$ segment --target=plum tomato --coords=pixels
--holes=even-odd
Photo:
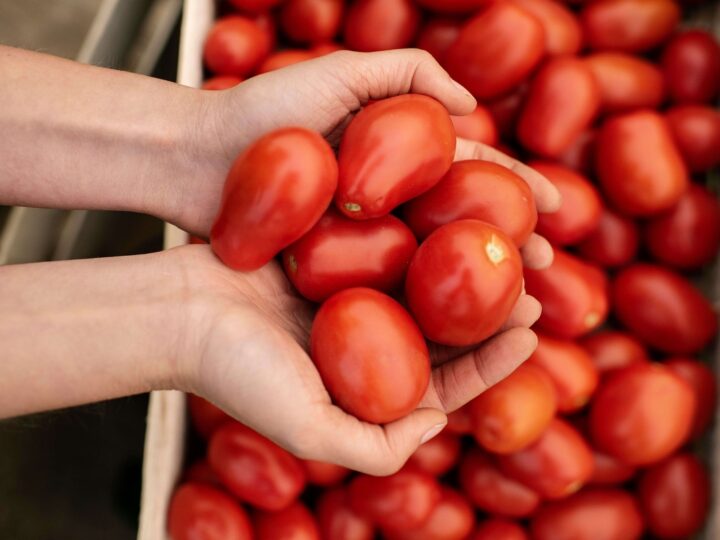
[[[475,531],[467,540],[529,540],[529,537],[525,529],[517,523],[512,521],[495,518],[484,520]]]
[[[650,361],[647,351],[641,342],[631,334],[612,330],[604,330],[583,338],[579,343],[590,355],[591,359],[599,373],[604,376],[619,368],[623,368],[632,365],[648,363]]]
[[[462,138],[471,140],[492,146],[497,145],[499,138],[497,129],[495,126],[493,118],[488,109],[481,105],[477,105],[476,109],[470,114],[463,116],[451,116],[451,117],[457,136]]]
[[[711,103],[718,95],[720,88],[720,45],[712,35],[706,31],[698,29],[691,29],[679,33],[670,40],[662,53],[661,64],[670,97],[674,103]]]
[[[623,266],[633,261],[637,255],[640,239],[640,233],[635,221],[607,208],[603,208],[598,225],[595,230],[585,237],[577,246],[578,252],[585,260],[607,268],[613,268]]]
[[[301,502],[295,501],[287,507],[277,511],[258,511],[254,517],[255,535],[255,540],[320,540],[320,532],[314,516]]]
[[[466,435],[472,433],[472,420],[468,404],[467,404],[452,412],[447,415],[448,421],[445,431],[456,435]]]
[[[436,17],[431,19],[423,26],[418,35],[416,42],[416,46],[430,53],[438,62],[443,63],[446,52],[456,39],[460,31],[461,25],[461,21],[454,18],[446,18]]]
[[[208,33],[204,46],[204,60],[206,65],[214,74],[241,77],[247,77],[270,52],[272,44],[268,34],[254,21],[250,18],[237,15],[231,15],[217,20]]]
[[[582,43],[582,31],[575,14],[562,3],[554,0],[511,0],[515,3],[536,17],[543,26],[545,35],[545,47],[547,54],[552,56],[565,55],[576,55],[580,50]]]
[[[336,485],[342,482],[350,473],[349,469],[335,464],[313,460],[303,460],[302,463],[306,473],[306,477],[309,484],[326,487]]]
[[[566,150],[557,159],[559,163],[584,175],[591,175],[594,165],[594,152],[596,133],[594,129],[587,129],[577,136]]]
[[[529,87],[527,84],[521,84],[510,93],[498,98],[484,103],[493,118],[499,133],[503,138],[512,140],[515,136],[517,122],[519,118],[523,108]]]
[[[222,488],[222,483],[205,458],[203,458],[196,461],[186,468],[182,478],[182,482],[188,482],[206,484],[219,488]]]
[[[197,433],[201,435],[204,439],[209,439],[216,429],[225,423],[233,419],[218,407],[206,400],[193,394],[187,394],[187,405],[192,425]]]
[[[351,4],[345,18],[344,35],[345,42],[349,49],[367,52],[395,49],[407,47],[412,41],[417,31],[421,18],[421,14],[418,8],[412,0],[357,0]]]
[[[588,483],[591,485],[602,486],[609,486],[622,484],[628,481],[634,477],[636,472],[636,468],[623,462],[616,458],[607,454],[594,449],[593,452],[593,473]]]
[[[322,43],[332,40],[338,33],[341,23],[343,11],[343,0],[288,0],[283,4],[280,14],[280,24],[284,32],[291,40],[301,43]]]
[[[429,474],[436,476],[441,476],[448,472],[457,463],[460,453],[460,437],[444,431],[421,446],[419,446],[407,463]]]
[[[720,124],[720,112],[710,106],[696,105],[680,105],[667,110],[665,116],[674,140],[690,171],[695,172],[704,172],[720,165]]]
[[[714,373],[707,365],[695,359],[678,357],[665,360],[664,364],[669,370],[689,384],[693,390],[696,398],[696,407],[692,426],[691,435],[696,438],[702,435],[712,422],[717,399],[717,387]]]
[[[355,513],[350,507],[347,488],[338,488],[323,492],[318,501],[316,512],[322,540],[374,540],[375,536],[374,527],[371,522]]]
[[[285,49],[271,54],[261,63],[257,70],[258,74],[262,74],[284,68],[288,66],[316,58],[317,56],[313,51],[302,49]]]
[[[217,91],[231,88],[240,84],[243,80],[242,78],[235,76],[216,76],[205,80],[201,87],[204,90],[210,90]]]

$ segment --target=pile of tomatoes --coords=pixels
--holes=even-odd
[[[371,540],[379,534],[392,540],[634,540],[646,533],[661,539],[689,538],[703,527],[711,500],[709,472],[693,451],[712,423],[717,391],[713,373],[702,360],[717,333],[716,313],[697,287],[720,248],[720,204],[706,183],[720,164],[720,114],[713,107],[720,90],[720,46],[707,31],[677,28],[683,9],[695,6],[670,0],[338,0],[229,0],[205,41],[206,89],[225,90],[246,78],[341,49],[373,51],[415,46],[427,50],[479,100],[477,110],[465,117],[450,117],[442,105],[425,95],[398,96],[366,105],[349,124],[336,154],[318,134],[299,128],[283,128],[261,138],[240,155],[230,171],[210,241],[215,253],[231,268],[250,272],[278,257],[298,293],[318,306],[311,334],[311,355],[334,402],[362,420],[385,424],[417,408],[431,377],[427,342],[468,347],[491,337],[503,324],[524,287],[542,303],[537,352],[512,374],[452,414],[445,431],[419,448],[404,468],[387,478],[357,474],[336,465],[300,460],[196,396],[189,396],[190,419],[207,446],[206,456],[190,465],[169,506],[169,529],[173,539]],[[527,162],[556,185],[564,200],[558,213],[537,215],[530,188],[516,173],[486,160],[453,162],[457,135],[496,147]],[[534,230],[553,243],[554,263],[544,271],[523,268],[519,251]]]

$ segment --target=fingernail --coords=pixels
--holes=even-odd
[[[435,425],[426,432],[421,439],[420,444],[424,444],[439,434],[443,430],[447,423],[441,423]]]
[[[451,79],[452,83],[462,92],[468,96],[474,99],[471,93],[462,85],[453,79]]]

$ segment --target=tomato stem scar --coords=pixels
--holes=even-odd
[[[349,202],[344,204],[344,208],[350,212],[357,212],[361,211],[362,208],[360,204],[351,202]]]
[[[496,265],[503,261],[503,260],[507,258],[507,255],[502,245],[498,241],[495,235],[492,235],[490,241],[486,243],[485,247],[485,251],[489,259],[492,263]]]

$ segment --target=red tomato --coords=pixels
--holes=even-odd
[[[663,52],[661,63],[666,83],[671,99],[677,103],[710,103],[716,98],[720,89],[720,45],[709,32],[697,29],[683,31],[676,35],[668,44]]]
[[[522,285],[522,261],[518,250],[509,237],[499,229],[480,221],[467,219],[450,223],[437,229],[420,245],[411,262],[407,274],[405,288],[407,303],[424,335],[431,340],[444,345],[462,346],[478,343],[494,334],[507,319],[521,293]]]
[[[517,247],[522,247],[534,229],[538,219],[533,196],[528,184],[519,176],[505,167],[491,162],[478,160],[467,160],[453,163],[446,175],[432,189],[407,203],[403,209],[403,218],[418,238],[423,239],[441,226],[451,222],[463,219],[477,219],[497,227],[510,237]]]
[[[420,12],[412,0],[356,0],[350,7],[345,20],[344,35],[348,48],[359,51],[375,51],[395,49],[407,47],[411,43],[420,23]]]
[[[605,330],[583,338],[580,343],[589,353],[596,368],[601,375],[607,375],[616,369],[638,364],[644,364],[650,361],[646,350],[640,341],[630,334],[617,331]]]
[[[592,485],[599,485],[606,486],[622,484],[633,478],[636,472],[636,468],[625,463],[605,453],[593,449],[593,458],[594,462],[593,469],[593,474],[588,483]]]
[[[312,47],[311,50],[316,56],[323,56],[335,52],[339,51],[344,50],[344,47],[336,43],[330,42],[326,42],[328,43],[317,44]]]
[[[494,146],[498,143],[498,132],[495,126],[493,118],[488,109],[479,104],[471,114],[463,116],[451,116],[457,136],[463,138],[476,141],[487,145]]]
[[[715,167],[720,164],[720,123],[720,113],[712,107],[697,105],[681,105],[668,110],[665,116],[675,142],[689,169],[693,172],[704,172]]]
[[[534,365],[524,364],[503,380],[489,388],[470,403],[470,411],[473,422],[473,434],[479,445],[491,452],[505,454],[515,452],[524,448],[536,441],[549,425],[556,411],[557,403],[556,393],[550,376],[541,368]]]
[[[292,127],[277,130],[258,139],[235,160],[224,186],[220,211],[211,230],[211,246],[220,259],[233,269],[246,271],[260,268],[280,251],[303,236],[320,218],[332,199],[337,183],[337,167],[332,150],[326,141],[318,134],[303,128]]]
[[[627,268],[618,274],[612,286],[612,293],[614,309],[618,319],[642,340],[652,347],[671,354],[690,354],[700,350],[712,341],[717,329],[716,316],[711,305],[690,283],[680,276],[662,267],[645,264],[637,264]]]
[[[294,64],[310,60],[318,56],[314,52],[302,49],[287,49],[275,52],[268,56],[261,64],[257,70],[258,74],[261,74],[281,69]]]
[[[301,463],[290,454],[261,435],[237,422],[231,422],[225,424],[213,434],[208,447],[208,460],[211,466],[227,489],[234,495],[258,508],[268,510],[279,510],[286,507],[295,500],[302,491],[305,483],[305,475]]]
[[[599,193],[587,178],[562,165],[546,162],[535,161],[528,164],[542,174],[555,185],[562,197],[562,207],[554,213],[542,214],[538,217],[537,232],[545,237],[551,242],[557,245],[573,244],[585,238],[597,228],[602,214],[602,204]]]
[[[585,175],[589,175],[593,173],[594,159],[594,153],[596,134],[594,130],[588,129],[583,132],[575,138],[568,148],[557,158],[559,163],[565,166]]]
[[[543,507],[534,517],[531,523],[532,536],[534,540],[638,540],[643,532],[643,519],[635,499],[629,494],[620,490],[606,489],[580,492],[562,501],[557,501]]]
[[[301,503],[297,501],[284,509],[270,512],[266,511],[261,511],[256,514],[254,521],[256,536],[256,540],[320,540],[320,533],[315,519],[308,509]]]
[[[700,530],[707,516],[710,502],[710,475],[697,458],[690,453],[676,455],[647,469],[640,482],[639,492],[641,505],[645,514],[649,530],[657,537],[663,539],[685,539],[691,537]]]
[[[535,512],[541,502],[538,494],[530,488],[506,475],[485,455],[476,448],[472,448],[464,457],[460,464],[459,473],[460,484],[465,494],[473,504],[483,511],[495,515],[519,518],[527,517]]]
[[[457,436],[443,431],[442,433],[420,446],[409,459],[408,463],[429,474],[436,476],[441,476],[448,472],[457,462],[460,454],[460,440]]]
[[[597,140],[596,157],[597,173],[605,194],[620,211],[635,216],[647,216],[661,212],[677,204],[688,185],[687,169],[672,139],[672,135],[665,121],[657,112],[642,110],[608,119],[600,129]]]
[[[201,435],[204,439],[209,439],[215,430],[223,424],[233,419],[219,408],[208,401],[200,397],[193,394],[187,394],[187,404],[192,424],[197,433]]]
[[[255,22],[249,18],[235,15],[231,15],[217,20],[209,32],[204,45],[204,60],[208,68],[217,75],[226,75],[240,77],[247,77],[270,52],[272,43],[266,32]]]
[[[614,50],[635,53],[647,51],[659,45],[668,38],[677,25],[680,15],[679,6],[672,0],[597,0],[587,4],[580,13],[580,19],[583,26],[586,41],[591,48],[597,50]]]
[[[694,269],[710,263],[714,260],[720,247],[720,203],[717,197],[699,184],[691,184],[690,188],[673,208],[649,221],[645,230],[646,245],[653,257],[662,263],[680,269]],[[716,150],[720,148],[720,140]]]
[[[294,41],[302,43],[320,43],[332,40],[339,30],[341,22],[343,9],[343,0],[289,0],[283,5],[280,15],[280,25],[287,36]]]
[[[448,421],[445,431],[454,434],[459,435],[472,434],[472,420],[468,404],[454,411],[447,415]]]
[[[432,476],[413,469],[404,469],[392,475],[385,477],[375,477],[364,475],[357,476],[350,484],[349,491],[351,508],[362,516],[366,517],[384,529],[402,530],[415,528],[423,524],[430,516],[441,497],[441,487]]]
[[[374,528],[371,522],[361,517],[350,509],[347,488],[337,488],[330,491],[325,491],[319,499],[317,509],[317,518],[323,540],[373,540],[375,536]]]
[[[204,81],[201,88],[205,90],[224,90],[236,86],[242,82],[244,82],[242,78],[234,76],[215,76],[217,77],[212,77]]]
[[[208,243],[207,241],[197,236],[193,235],[189,235],[188,240],[188,244],[194,245],[192,244],[203,245],[207,245]]]
[[[594,76],[599,86],[602,111],[608,113],[622,112],[634,109],[645,108],[656,108],[662,103],[664,95],[664,86],[663,75],[659,68],[649,62],[638,57],[623,53],[609,52],[602,52],[589,55],[584,59]]]
[[[575,139],[589,127],[598,111],[600,103],[600,91],[591,71],[582,60],[572,57],[558,57],[547,62],[532,82],[524,109],[519,119],[517,135],[523,146],[539,155],[553,158],[557,158],[567,150]],[[572,92],[572,99],[568,99],[568,92]]]
[[[537,18],[544,28],[545,38],[545,49],[549,55],[574,55],[579,52],[582,42],[582,31],[576,16],[564,4],[551,0],[512,0],[519,6]]]
[[[690,385],[696,397],[696,408],[691,433],[694,438],[702,435],[712,422],[715,410],[717,395],[717,390],[715,376],[712,370],[705,364],[691,358],[673,358],[664,362],[665,366],[672,372]]]
[[[469,20],[463,28],[454,44],[448,49],[445,59],[445,63],[450,75],[479,99],[487,99],[497,97],[511,90],[526,78],[540,61],[544,53],[545,36],[543,26],[536,17],[514,4],[502,2],[492,4],[478,15]]]
[[[347,468],[335,464],[312,460],[303,460],[302,463],[305,469],[307,481],[310,484],[327,487],[338,484],[348,476],[350,472]]]
[[[411,259],[417,248],[417,242],[412,232],[402,221],[391,215],[363,221],[350,220],[333,209],[329,209],[313,228],[299,240],[283,251],[283,263],[287,276],[302,295],[312,301],[320,302],[344,289],[363,286],[387,292],[393,291],[401,285]]]
[[[640,236],[637,225],[634,221],[607,208],[603,208],[597,228],[582,240],[577,247],[580,254],[584,259],[604,267],[612,268],[626,265],[635,259],[638,249]]]
[[[430,365],[427,347],[422,335],[409,314],[392,298],[374,290],[365,288],[353,288],[337,293],[326,301],[317,313],[312,328],[310,339],[311,355],[329,393],[344,410],[365,421],[381,424],[396,420],[414,411],[427,389],[430,376]]]
[[[527,534],[521,526],[514,522],[501,519],[490,519],[483,522],[469,538],[468,540],[530,540]]]
[[[668,456],[687,440],[696,406],[693,392],[689,385],[662,365],[649,363],[636,365],[618,370],[605,380],[598,390],[592,404],[590,412],[590,432],[599,449],[630,465],[647,465],[658,461]]]
[[[476,10],[487,4],[488,0],[416,0],[418,4],[433,11],[444,13],[464,13]]]
[[[208,484],[214,487],[223,487],[217,475],[210,466],[206,459],[203,458],[196,461],[187,468],[183,476],[183,482],[187,482]]]
[[[515,134],[517,122],[522,111],[528,90],[528,84],[522,84],[510,93],[501,97],[485,103],[491,115],[500,134],[507,139],[513,138]]]
[[[240,505],[228,495],[210,486],[197,483],[187,483],[182,485],[176,490],[170,503],[168,517],[168,529],[171,540],[253,540],[253,535],[250,523],[246,513]]]
[[[280,4],[284,0],[229,0],[229,3],[235,8],[242,11],[258,13],[266,11]]]
[[[537,298],[542,305],[542,314],[538,322],[539,328],[557,336],[570,339],[576,338],[596,328],[605,320],[608,310],[608,299],[606,278],[598,269],[559,249],[555,249],[553,263],[549,268],[542,270],[525,269],[525,285],[527,293]]]
[[[456,141],[455,130],[446,109],[438,102],[428,96],[409,94],[378,101],[361,110],[346,129],[340,146],[338,162],[340,172],[336,203],[341,212],[354,219],[366,219],[385,215],[398,205],[423,193],[436,184],[449,169],[453,161]]]
[[[441,18],[437,17],[431,19],[424,25],[419,34],[416,42],[416,46],[429,52],[439,62],[443,62],[446,53],[449,48],[454,42],[459,34],[461,26],[461,21],[453,18]]]

